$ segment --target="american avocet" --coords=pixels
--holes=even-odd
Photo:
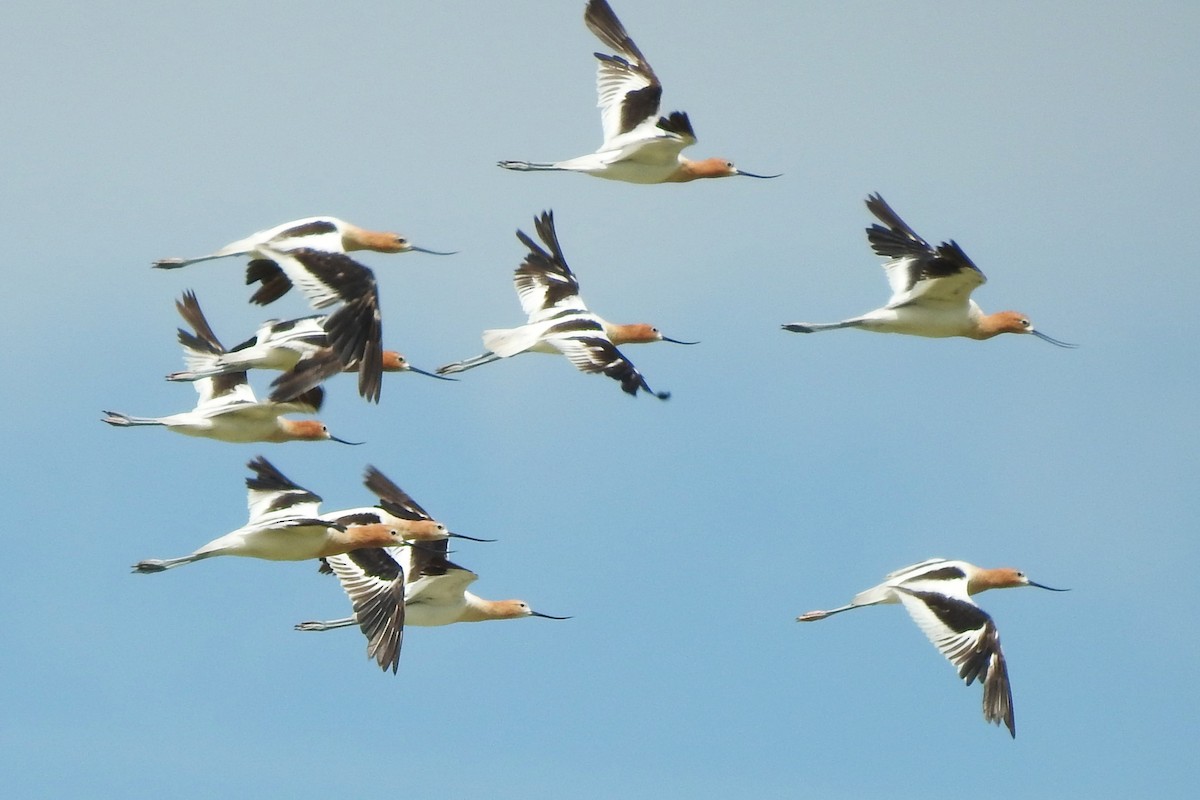
[[[959,336],[982,340],[1004,333],[1032,334],[1059,347],[1074,348],[1078,345],[1062,342],[1036,330],[1028,318],[1017,311],[1004,311],[986,315],[970,297],[972,290],[986,282],[986,278],[955,241],[943,242],[935,249],[911,229],[877,193],[866,199],[867,208],[887,227],[876,224],[867,229],[867,237],[876,253],[888,259],[883,265],[893,293],[886,305],[863,315],[833,323],[791,323],[781,326],[787,331],[806,333],[842,328],[859,328],[871,331],[914,335],[937,338]]]
[[[199,395],[196,407],[190,411],[157,418],[137,417],[106,410],[104,422],[116,426],[164,426],[182,434],[231,442],[280,442],[298,440],[331,440],[346,444],[359,444],[332,436],[324,424],[316,420],[288,420],[281,416],[288,413],[316,413],[323,403],[323,389],[318,386],[288,402],[258,402],[243,371],[196,380],[193,384]],[[186,349],[206,351],[219,356],[225,352],[201,311],[194,295],[188,291],[176,305],[180,313],[195,329],[195,336],[180,329],[180,339]]]
[[[478,577],[475,573],[447,560],[447,541],[421,542],[405,548],[382,548],[362,549],[323,559],[322,571],[335,573],[353,604],[354,616],[325,622],[310,621],[295,625],[298,631],[322,631],[358,625],[368,640],[368,657],[375,659],[382,669],[396,672],[405,626],[440,626],[463,622],[510,619],[532,616],[553,619],[569,619],[536,612],[523,600],[485,600],[466,590]]]
[[[1033,582],[1023,573],[1011,568],[984,569],[962,561],[931,559],[888,574],[884,582],[855,596],[850,604],[827,611],[811,611],[796,617],[798,621],[815,621],[852,609],[879,604],[901,603],[928,638],[957,669],[968,686],[978,678],[983,686],[983,713],[986,721],[998,724],[1003,721],[1015,739],[1015,728],[1011,690],[997,629],[991,617],[970,599],[971,595],[990,589],[1032,586],[1053,591],[1064,591]]]
[[[530,251],[514,273],[514,284],[529,323],[518,328],[485,330],[482,341],[489,351],[473,358],[440,366],[438,374],[455,373],[525,352],[562,353],[581,371],[604,374],[620,382],[624,391],[633,396],[641,389],[667,400],[669,393],[653,393],[641,374],[615,345],[664,341],[680,344],[697,344],[667,338],[649,324],[612,324],[590,312],[579,296],[579,285],[563,256],[556,234],[552,212],[547,211],[535,220],[536,232],[551,252],[546,251],[522,231],[517,231],[518,238]]]
[[[287,251],[298,248],[314,249],[329,252],[347,252],[359,250],[368,250],[386,253],[421,252],[439,255],[449,255],[453,253],[429,250],[412,245],[407,238],[394,233],[367,230],[337,218],[328,216],[317,216],[284,223],[230,243],[208,255],[192,258],[166,258],[153,262],[155,268],[174,269],[196,263],[230,256],[250,254],[263,244],[278,250]]]
[[[364,474],[364,485],[380,499],[376,506],[355,508],[324,514],[320,517],[343,525],[358,524],[382,524],[399,531],[406,540],[423,542],[457,538],[488,543],[495,540],[478,538],[451,531],[442,523],[434,519],[406,492],[375,467],[368,465]]]
[[[169,374],[166,379],[174,381],[191,381],[229,373],[254,369],[279,370],[288,373],[274,380],[272,401],[284,401],[295,397],[320,383],[332,373],[358,370],[358,364],[343,365],[328,345],[328,339],[323,326],[326,316],[312,316],[286,321],[271,320],[263,324],[253,337],[224,353],[214,353],[208,347],[192,348],[185,343],[185,359],[187,370]],[[393,350],[384,350],[382,354],[382,372],[406,371],[443,380],[454,380],[413,367],[403,355]],[[181,331],[181,339],[191,335]]]
[[[665,117],[658,117],[662,86],[646,59],[628,35],[606,0],[589,0],[584,17],[588,27],[602,42],[621,55],[594,54],[598,61],[597,87],[604,139],[597,152],[567,160],[549,163],[507,160],[498,162],[500,167],[522,171],[555,170],[574,171],[609,179],[646,184],[676,182],[741,175],[758,178],[773,178],[779,175],[759,175],[738,169],[730,162],[720,158],[692,161],[682,156],[681,151],[697,141],[686,113],[676,111]]]
[[[380,396],[382,377],[382,331],[378,288],[373,271],[342,253],[301,248],[285,252],[263,245],[254,251],[262,256],[250,262],[247,268],[247,283],[261,280],[261,286],[250,300],[262,304],[272,302],[293,284],[298,285],[314,308],[321,309],[341,302],[342,306],[324,319],[322,326],[326,333],[328,347],[342,365],[358,365],[358,393],[369,401],[377,402]],[[338,371],[337,362],[326,360],[320,370],[325,376]]]
[[[383,524],[345,524],[316,517],[321,497],[290,481],[261,455],[247,464],[254,476],[247,479],[249,518],[247,524],[206,544],[189,555],[177,558],[143,560],[132,566],[135,572],[145,574],[160,572],[203,559],[219,556],[238,556],[274,560],[303,560],[321,558],[361,548],[404,545],[404,538],[399,530]]]

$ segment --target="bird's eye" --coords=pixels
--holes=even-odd
[[[729,161],[728,161],[724,163],[726,167],[731,169],[735,167],[734,166],[733,162]]]
[[[655,328],[652,327],[651,330],[654,333],[659,333],[659,329]]]
[[[407,244],[407,242],[406,238],[402,237],[397,237],[396,241],[397,241],[398,244],[403,245]]]
[[[1022,319],[1021,321],[1021,325],[1025,328],[1027,328],[1031,327],[1031,322],[1027,319]]]

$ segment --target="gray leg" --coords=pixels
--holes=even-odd
[[[353,626],[358,624],[357,619],[352,617],[328,621],[309,621],[300,623],[294,626],[294,629],[300,631],[324,631],[339,628]]]

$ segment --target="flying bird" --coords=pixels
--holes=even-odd
[[[676,182],[741,175],[757,178],[773,178],[779,175],[759,175],[736,168],[732,162],[719,158],[691,161],[680,152],[697,141],[687,113],[677,111],[659,117],[662,85],[650,65],[605,0],[589,0],[584,15],[586,25],[615,55],[595,53],[598,63],[597,86],[604,141],[596,152],[568,160],[549,163],[507,160],[498,162],[500,167],[520,171],[574,171],[608,179],[645,184]]]
[[[253,369],[274,370],[285,372],[272,383],[274,390],[269,398],[276,402],[290,400],[314,387],[338,371],[358,371],[357,363],[344,365],[329,346],[324,326],[326,316],[318,315],[289,320],[270,320],[262,324],[252,337],[224,353],[215,353],[206,348],[185,348],[186,370],[169,374],[166,379],[174,381],[190,381]],[[382,353],[382,372],[406,371],[443,380],[453,380],[412,366],[401,353],[385,349]]]
[[[174,269],[205,261],[231,256],[252,254],[261,246],[265,245],[277,250],[288,251],[301,248],[343,253],[359,250],[368,250],[385,253],[420,252],[446,256],[453,253],[435,251],[415,246],[405,237],[395,233],[367,230],[332,216],[317,216],[287,222],[255,233],[230,243],[209,254],[191,258],[166,258],[155,261],[153,267],[164,269]]]
[[[300,631],[323,631],[358,625],[368,640],[367,654],[385,671],[397,672],[405,626],[439,626],[457,623],[521,618],[531,616],[562,620],[570,617],[557,617],[535,611],[523,600],[484,600],[466,589],[479,577],[475,573],[447,560],[447,540],[443,540],[417,543],[405,548],[374,548],[357,550],[323,559],[321,571],[335,573],[353,605],[354,616],[336,620],[303,622],[294,626]]]
[[[260,304],[272,302],[279,297],[278,286],[298,285],[314,309],[323,309],[340,303],[339,307],[322,320],[328,350],[322,359],[313,359],[299,372],[307,386],[315,385],[326,377],[353,366],[357,366],[359,394],[370,402],[378,402],[381,392],[383,365],[382,328],[378,286],[373,271],[343,253],[301,248],[283,252],[262,244],[256,251],[261,256],[247,265],[247,283],[262,282],[251,300]],[[304,387],[291,386],[279,395],[292,393]]]
[[[592,313],[579,296],[579,284],[564,258],[556,233],[552,211],[547,211],[535,220],[535,229],[548,250],[541,247],[522,231],[517,230],[517,237],[530,251],[514,274],[514,285],[529,323],[516,328],[484,330],[482,339],[487,352],[472,358],[444,365],[436,369],[439,374],[456,373],[525,352],[560,353],[582,372],[604,374],[620,382],[624,391],[635,396],[640,388],[665,401],[670,393],[654,393],[642,375],[616,347],[621,344],[663,341],[679,344],[697,344],[664,337],[658,329],[648,324],[612,324]]]
[[[867,237],[875,252],[886,259],[883,265],[893,294],[886,305],[863,315],[832,323],[792,323],[781,326],[791,332],[808,333],[841,328],[859,328],[870,331],[933,337],[961,336],[979,340],[988,339],[1003,333],[1030,334],[1060,347],[1073,348],[1077,346],[1053,338],[1035,329],[1028,317],[1016,311],[1004,311],[986,315],[970,296],[974,289],[986,282],[984,275],[955,241],[943,242],[936,249],[914,232],[877,193],[866,199],[867,208],[883,223],[867,227]]]
[[[315,413],[320,410],[324,395],[323,389],[318,386],[287,402],[257,401],[244,370],[195,380],[193,384],[199,396],[196,407],[192,410],[162,417],[139,417],[113,411],[105,411],[104,422],[117,427],[161,426],[186,435],[238,443],[330,440],[345,444],[359,444],[334,437],[319,420],[288,420],[281,415],[291,413]],[[187,292],[176,304],[177,310],[194,329],[194,334],[180,329],[179,336],[186,352],[204,353],[218,358],[226,352],[205,318],[193,293]]]
[[[997,724],[1003,722],[1015,739],[1015,725],[1011,690],[1004,656],[1001,650],[998,632],[992,618],[972,601],[970,596],[989,589],[1032,586],[1053,591],[1064,591],[1033,582],[1023,573],[1011,568],[984,569],[962,561],[931,559],[888,574],[884,582],[855,596],[850,604],[827,611],[811,611],[796,617],[799,622],[817,621],[848,610],[879,604],[901,603],[928,638],[957,669],[960,677],[969,685],[978,679],[983,687],[983,714],[986,721]]]
[[[255,475],[247,479],[249,520],[245,525],[206,544],[187,556],[168,559],[147,559],[134,564],[133,571],[142,574],[157,573],[208,558],[220,556],[236,556],[288,561],[315,559],[367,547],[400,546],[405,541],[400,531],[383,524],[345,524],[323,519],[316,515],[322,498],[291,481],[261,455],[246,465]]]
[[[364,475],[364,486],[380,499],[376,506],[353,508],[324,514],[320,517],[343,525],[358,524],[383,524],[400,532],[406,541],[425,542],[453,538],[484,542],[495,541],[488,539],[482,539],[451,531],[442,523],[432,517],[411,496],[375,467],[367,465]]]

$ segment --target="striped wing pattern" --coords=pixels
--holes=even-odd
[[[448,548],[446,541],[421,543],[401,548],[365,548],[323,559],[323,568],[335,574],[353,605],[355,619],[368,642],[368,657],[374,659],[384,671],[396,672],[403,639],[406,602],[419,602],[422,592],[438,593],[438,578],[445,577],[450,570],[464,571],[446,559]],[[455,586],[446,586],[447,591],[461,593],[461,587],[473,580],[473,573],[467,573],[468,577],[450,582]]]
[[[281,516],[316,517],[322,497],[294,483],[262,456],[258,456],[246,465],[255,474],[247,479],[249,517],[252,522]]]
[[[199,395],[197,408],[206,412],[223,410],[227,407],[242,404],[252,404],[257,402],[245,371],[236,371],[194,381],[194,387]],[[226,350],[214,333],[202,310],[194,293],[188,290],[176,302],[177,310],[186,323],[193,328],[194,334],[178,328],[178,340],[185,350],[185,364],[188,360],[186,353],[190,351],[222,355]]]
[[[657,116],[663,90],[661,84],[640,50],[629,36],[606,0],[590,0],[585,12],[585,23],[597,38],[619,55],[594,53],[598,60],[597,79],[598,106],[601,110],[602,124],[605,146],[610,145],[616,137],[629,132]]]
[[[576,277],[567,264],[557,237],[552,211],[545,211],[535,219],[535,230],[548,250],[542,247],[522,231],[517,230],[517,238],[530,250],[523,262],[514,272],[514,285],[523,309],[530,322],[541,321],[548,318],[555,312],[571,309],[586,312],[586,308],[578,295],[579,287]]]
[[[578,369],[586,373],[600,373],[618,381],[625,392],[635,396],[640,388],[653,394],[644,377],[607,337],[601,324],[591,315],[563,319],[545,333],[544,339],[556,348]]]
[[[955,241],[943,242],[935,249],[899,217],[878,193],[869,196],[866,202],[868,208],[884,225],[875,224],[867,229],[867,238],[876,254],[888,259],[884,266],[893,294],[888,306],[893,307],[910,302],[935,302],[965,305],[972,291],[987,280],[983,274]]]
[[[384,671],[396,672],[403,640],[405,613],[404,593],[405,581],[403,558],[397,559],[396,552],[399,548],[365,548],[325,559],[326,563],[338,578],[353,606],[354,616],[368,642],[368,657],[374,659]]]
[[[915,590],[904,586],[896,587],[901,602],[925,635],[958,670],[959,676],[969,685],[977,679],[983,684],[983,712],[986,720],[997,724],[1003,722],[1015,738],[1015,726],[1011,688],[996,626],[990,616],[972,602],[966,594],[965,578],[962,583],[962,597],[940,592]]]
[[[556,348],[578,369],[584,372],[605,374],[620,382],[624,391],[635,396],[639,388],[653,393],[636,367],[611,342],[600,319],[589,311],[579,296],[579,283],[566,262],[556,233],[552,211],[545,211],[535,219],[535,228],[544,248],[522,231],[517,231],[518,238],[530,251],[514,274],[514,285],[530,324],[547,323],[547,328],[541,334],[541,339]]]
[[[375,467],[368,465],[365,470],[364,481],[365,487],[380,499],[379,506],[385,511],[399,518],[416,521],[431,520],[431,516],[406,492]]]
[[[343,305],[325,319],[324,326],[329,346],[345,366],[355,364],[358,368],[358,386],[360,395],[373,402],[379,402],[382,382],[382,331],[378,288],[373,272],[343,253],[300,248],[287,252],[278,251],[265,247],[259,250],[273,262],[284,279],[300,288],[314,308],[324,308],[340,301]],[[259,262],[251,262],[246,280],[251,281],[251,270]],[[265,269],[260,265],[256,268],[260,274]]]

